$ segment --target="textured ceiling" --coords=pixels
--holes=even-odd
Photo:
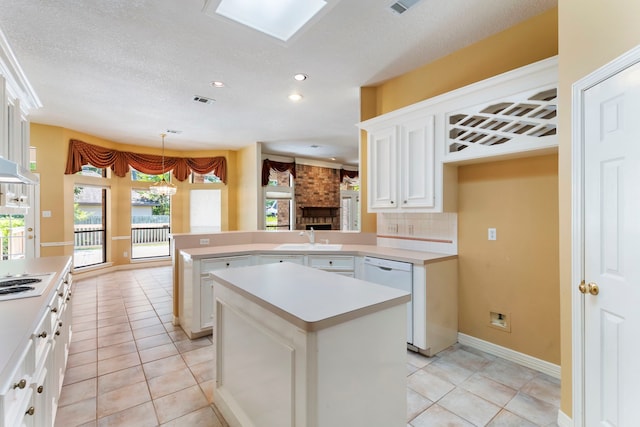
[[[261,141],[265,152],[324,159],[335,157],[337,162],[358,164],[359,87],[375,84],[418,67],[556,6],[558,0],[423,0],[400,16],[388,10],[392,0],[329,0],[330,10],[285,43],[221,17],[215,18],[202,12],[205,0],[0,0],[0,25],[44,107],[31,113],[32,122],[61,126],[118,142],[139,145],[160,146],[159,134],[170,128],[183,133],[166,137],[166,149],[184,150],[235,149]],[[210,105],[193,102],[194,94],[217,100]],[[294,90],[304,95],[303,100],[294,104],[286,98]],[[309,75],[308,81],[296,82],[292,76],[300,71]],[[209,85],[212,80],[223,80],[227,86],[218,90]]]

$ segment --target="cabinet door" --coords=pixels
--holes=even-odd
[[[213,326],[213,280],[207,275],[203,275],[201,280],[200,295],[200,329],[208,328]]]
[[[394,208],[397,206],[396,194],[398,184],[396,175],[397,157],[397,145],[396,127],[391,127],[383,130],[369,133],[368,142],[368,205],[369,209]]]
[[[399,203],[401,208],[434,208],[435,200],[434,194],[435,186],[435,180],[434,116],[429,116],[420,119],[405,123],[401,127],[400,154],[400,162],[399,169],[401,186]]]

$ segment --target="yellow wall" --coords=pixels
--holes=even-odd
[[[458,223],[460,328],[462,332],[530,355],[555,364],[560,362],[559,280],[558,249],[557,155],[459,167]],[[558,9],[552,9],[520,24],[378,86],[374,97],[368,89],[362,98],[361,115],[379,115],[557,54],[558,50]],[[486,327],[490,309],[506,310],[513,316],[511,334]],[[498,241],[487,242],[487,227],[498,228]],[[520,228],[523,217],[529,222]],[[546,318],[541,321],[539,313],[545,313]],[[534,280],[544,280],[541,287]],[[523,204],[530,209],[523,212]]]
[[[40,243],[54,243],[56,246],[45,246],[41,248],[41,256],[73,255],[73,189],[76,184],[108,186],[107,212],[108,248],[107,260],[116,264],[129,264],[130,258],[124,257],[123,252],[131,252],[129,239],[119,239],[119,237],[128,237],[131,233],[131,210],[130,205],[131,189],[137,186],[132,182],[129,174],[123,178],[116,177],[106,178],[89,177],[78,175],[63,175],[66,165],[69,139],[78,139],[91,144],[125,151],[144,153],[161,154],[161,148],[119,144],[90,135],[58,127],[32,123],[31,128],[31,145],[37,149],[36,172],[40,174],[40,211],[51,211],[51,218],[40,218]],[[228,151],[212,151],[182,152],[166,150],[167,155],[200,157],[207,156],[226,156],[228,164],[228,185],[218,184],[190,184],[186,182],[175,182],[178,187],[178,193],[171,199],[172,219],[171,228],[173,233],[189,232],[189,190],[196,188],[220,188],[222,192],[222,230],[230,230],[229,226],[234,226],[236,211],[234,198],[230,195],[233,191],[237,182],[236,172],[234,167],[235,153]]]
[[[259,215],[258,202],[261,198],[261,147],[259,143],[248,146],[238,151],[236,165],[238,172],[237,198],[238,208],[237,215],[238,229],[246,231],[259,230],[258,215]]]
[[[462,166],[458,169],[459,301],[459,331],[464,333],[556,364],[560,364],[560,328],[558,254],[558,191],[557,154],[545,156]],[[507,332],[489,326],[490,311],[507,314],[511,331]],[[497,241],[489,241],[487,237],[488,228],[497,228]]]
[[[571,283],[571,175],[571,84],[629,50],[640,43],[640,28],[637,22],[640,15],[640,2],[633,1],[615,2],[603,0],[559,0],[559,70],[560,92],[559,119],[560,139],[559,162],[560,234],[560,274],[561,292],[562,384],[561,409],[570,416],[572,403],[571,388],[571,288],[577,284]]]

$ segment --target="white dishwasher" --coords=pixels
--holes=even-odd
[[[412,269],[413,265],[409,263],[365,256],[364,261],[364,280],[381,285],[390,287],[411,293],[412,300],[407,305],[407,343],[413,344],[413,278]]]

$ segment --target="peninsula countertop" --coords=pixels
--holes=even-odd
[[[292,263],[284,262],[216,271],[210,273],[217,283],[230,289],[303,330],[310,332],[321,330],[356,318],[410,301],[410,294],[403,291],[340,275]]]
[[[381,257],[387,259],[411,263],[415,265],[421,265],[453,259],[457,259],[457,255],[409,250],[373,245],[360,245],[342,244],[340,250],[329,250],[319,249],[323,244],[316,244],[319,250],[307,249],[296,250],[292,249],[283,250],[278,248],[282,244],[258,243],[220,246],[210,246],[184,249],[180,251],[193,259],[203,259],[215,257],[263,254],[263,253],[280,254],[348,255]]]

